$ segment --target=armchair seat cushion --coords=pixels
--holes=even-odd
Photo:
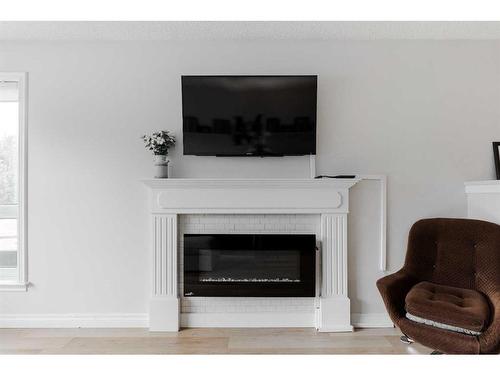
[[[427,282],[420,282],[410,290],[405,299],[405,309],[408,317],[412,320],[436,326],[441,328],[454,330],[458,332],[474,334],[484,331],[489,323],[490,315],[490,311],[488,303],[484,295],[477,291],[473,290],[454,287]]]

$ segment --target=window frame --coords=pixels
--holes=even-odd
[[[27,117],[28,108],[27,104],[28,98],[28,74],[25,72],[0,72],[0,81],[17,81],[19,93],[19,145],[18,149],[19,155],[19,175],[18,196],[19,200],[18,211],[18,239],[17,262],[17,279],[13,281],[0,280],[0,291],[27,291],[29,283],[28,280],[28,259],[27,222],[27,121]]]

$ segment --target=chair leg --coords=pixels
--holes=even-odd
[[[409,345],[415,342],[414,341],[414,340],[409,337],[405,334],[404,334],[400,337],[400,341],[405,344]]]

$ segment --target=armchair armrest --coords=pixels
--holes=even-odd
[[[411,288],[418,282],[417,278],[407,273],[404,268],[395,273],[384,277],[377,281],[377,288],[378,288],[388,312],[393,322],[397,325],[399,320],[405,317],[405,298]]]
[[[480,349],[481,353],[500,353],[500,289],[486,295],[490,301],[491,311],[492,314],[491,322],[487,329],[479,337],[480,345]]]

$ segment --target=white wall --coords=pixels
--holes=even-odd
[[[398,269],[404,258],[407,234],[411,224],[420,217],[443,216],[466,216],[466,203],[463,185],[464,180],[485,179],[494,177],[491,141],[500,139],[500,43],[493,41],[255,41],[124,42],[0,42],[0,71],[29,71],[29,277],[34,286],[26,293],[0,293],[0,314],[35,313],[146,313],[150,288],[150,251],[148,247],[148,216],[146,212],[146,191],[138,179],[152,176],[151,157],[143,148],[139,136],[152,130],[171,129],[181,138],[181,117],[180,74],[319,74],[317,171],[321,174],[360,173],[384,173],[389,179],[388,244],[389,269]],[[378,313],[384,310],[374,285],[378,276],[378,185],[367,180],[353,188],[350,223],[350,293],[355,313]],[[197,177],[308,176],[308,158],[242,159],[183,157],[179,146],[172,154],[173,175],[179,177]]]

